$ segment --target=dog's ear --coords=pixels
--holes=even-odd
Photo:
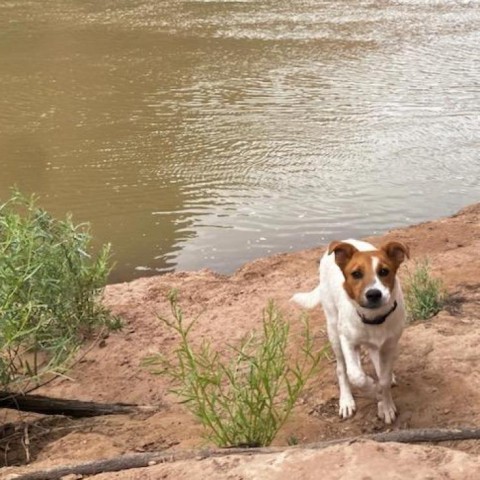
[[[383,250],[392,262],[398,267],[406,258],[410,258],[410,255],[408,246],[400,242],[394,241],[390,241],[381,246],[381,250]]]
[[[335,261],[339,268],[343,271],[346,266],[355,253],[359,251],[351,244],[344,242],[334,241],[330,243],[328,250],[329,255],[334,252],[335,256]]]

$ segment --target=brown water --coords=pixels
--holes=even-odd
[[[59,215],[71,210],[78,221],[89,220],[99,241],[112,241],[118,266],[111,280],[124,280],[151,272],[208,267],[228,273],[249,259],[277,252],[317,245],[335,238],[364,235],[450,213],[480,197],[480,3],[476,1],[256,0],[231,1],[183,0],[3,0],[0,4],[0,197],[5,198],[12,183],[41,195],[43,205]]]

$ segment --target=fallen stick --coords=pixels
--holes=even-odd
[[[120,414],[130,413],[141,410],[153,410],[155,407],[143,407],[135,405],[118,403],[114,404],[99,403],[48,397],[37,395],[30,395],[16,394],[4,391],[0,391],[0,408],[12,409],[50,415],[62,415],[79,418],[82,417],[90,417],[103,415]]]
[[[155,464],[194,459],[200,460],[212,457],[221,457],[231,455],[247,455],[279,453],[289,449],[322,449],[334,445],[345,443],[353,443],[360,440],[371,440],[379,442],[417,443],[428,442],[435,442],[480,439],[480,428],[433,429],[423,429],[401,430],[362,436],[337,439],[310,444],[288,447],[240,448],[230,448],[219,450],[209,450],[174,452],[151,452],[123,455],[109,459],[93,461],[70,466],[64,466],[51,469],[21,474],[13,478],[17,480],[57,480],[64,476],[72,474],[81,475],[93,475],[108,472],[113,472],[135,468],[149,467]]]

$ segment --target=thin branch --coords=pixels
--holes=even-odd
[[[0,391],[0,408],[5,408],[51,415],[63,415],[80,418],[104,415],[132,413],[140,411],[153,411],[157,408],[153,406],[142,406],[118,403],[113,404],[89,402],[48,397],[37,395],[29,395],[17,394],[6,391]]]
[[[379,442],[417,443],[428,442],[457,441],[463,440],[480,439],[480,428],[432,429],[423,429],[401,430],[362,436],[345,438],[292,447],[237,448],[218,450],[187,451],[174,453],[158,452],[151,452],[123,455],[109,459],[93,461],[75,465],[58,467],[48,470],[37,471],[18,475],[15,480],[57,480],[64,476],[72,474],[81,475],[93,475],[106,472],[113,472],[135,468],[147,467],[156,464],[186,460],[222,457],[230,455],[241,455],[270,454],[283,452],[287,450],[304,449],[322,449],[335,445],[346,443],[352,443],[362,440],[371,440]]]

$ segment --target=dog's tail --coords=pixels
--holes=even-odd
[[[321,300],[321,289],[319,284],[315,289],[310,292],[304,293],[298,293],[292,296],[291,300],[295,302],[304,308],[311,309],[315,307],[320,304]]]

